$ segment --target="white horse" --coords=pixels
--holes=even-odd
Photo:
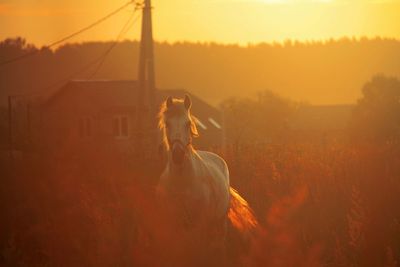
[[[159,125],[162,132],[167,154],[167,163],[165,169],[160,178],[157,188],[157,194],[164,206],[172,207],[175,212],[176,220],[177,235],[186,235],[188,243],[208,248],[207,252],[224,254],[224,249],[227,230],[227,223],[229,218],[233,225],[244,233],[250,231],[258,224],[247,203],[235,190],[230,187],[229,178],[229,172],[226,162],[219,156],[211,152],[195,150],[192,144],[192,138],[198,136],[195,119],[191,112],[191,99],[186,95],[184,100],[168,97],[161,107],[159,115]]]

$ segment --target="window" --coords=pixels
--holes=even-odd
[[[220,124],[212,118],[211,117],[207,119],[209,120],[209,121],[215,128],[220,129],[222,128]]]
[[[202,123],[197,117],[194,117],[194,118],[196,125],[200,126],[203,130],[207,130],[207,126]]]
[[[129,123],[128,116],[117,116],[113,118],[112,127],[114,137],[121,138],[125,138],[129,136]]]
[[[88,117],[81,117],[79,120],[79,136],[83,138],[84,137],[88,137],[92,136],[92,126],[93,122],[92,118]]]

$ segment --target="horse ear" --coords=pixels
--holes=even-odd
[[[185,107],[188,111],[191,107],[192,103],[190,97],[187,95],[185,95],[184,102]]]
[[[173,105],[173,101],[171,96],[169,96],[166,101],[166,105],[168,109],[169,108]]]

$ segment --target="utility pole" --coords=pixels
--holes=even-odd
[[[144,3],[142,11],[142,24],[141,35],[140,50],[138,74],[137,114],[137,120],[138,134],[136,142],[136,147],[138,154],[150,149],[152,154],[156,151],[156,147],[144,147],[144,140],[150,138],[149,146],[156,146],[157,142],[156,115],[156,106],[154,59],[153,44],[152,19],[152,11],[151,0],[144,0]],[[148,127],[150,121],[150,129]],[[150,135],[149,138],[145,136]]]
[[[146,96],[151,102],[150,95],[154,94],[155,88],[155,81],[154,60],[153,43],[152,20],[152,13],[151,0],[145,0],[144,5],[142,11],[142,19],[141,40],[140,47],[139,70],[138,77],[140,85],[144,87],[146,92]]]

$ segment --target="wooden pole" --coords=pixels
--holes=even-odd
[[[142,12],[142,23],[138,76],[137,112],[137,123],[138,133],[136,143],[136,151],[143,156],[144,150],[152,150],[151,153],[156,153],[157,149],[156,130],[156,114],[155,105],[156,107],[154,59],[153,46],[152,19],[151,9],[152,11],[151,0],[145,0]],[[155,147],[144,147],[144,140],[149,139],[149,135],[152,140],[147,144],[153,144]]]

